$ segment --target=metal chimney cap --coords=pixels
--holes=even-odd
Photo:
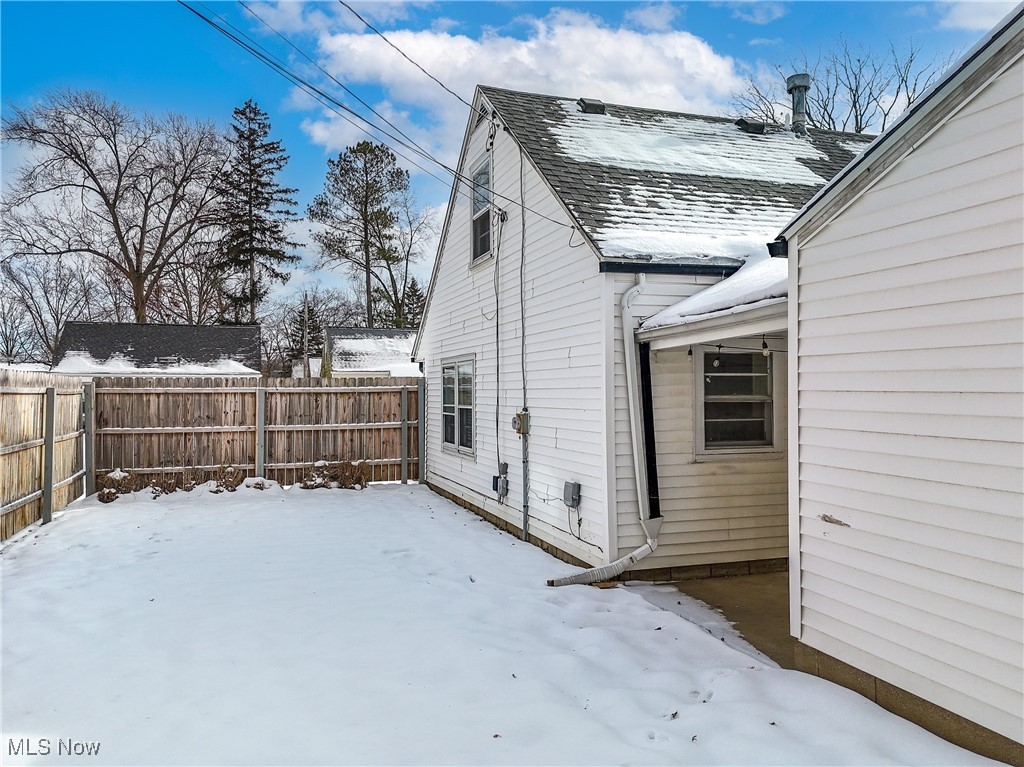
[[[582,112],[586,114],[606,114],[605,104],[602,101],[595,99],[579,98],[577,104]]]
[[[792,75],[786,79],[787,93],[791,94],[795,89],[802,88],[806,89],[810,87],[811,83],[811,78],[809,74],[805,73],[801,73]]]

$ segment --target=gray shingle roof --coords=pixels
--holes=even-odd
[[[781,126],[767,126],[763,135],[747,134],[731,119],[608,104],[604,115],[582,114],[572,99],[480,86],[480,91],[498,112],[498,121],[507,126],[606,259],[738,265],[752,247],[763,247],[806,201],[865,147],[873,137],[811,129],[803,139]]]
[[[215,365],[225,360],[236,362],[256,372],[260,372],[260,326],[199,326],[152,324],[70,322],[65,326],[54,360],[54,367],[69,368],[74,365],[76,358],[89,359],[98,363],[105,363],[115,359],[135,368],[173,371],[174,367],[182,365]]]

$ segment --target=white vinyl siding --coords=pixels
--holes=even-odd
[[[1024,74],[1019,60],[809,241],[794,237],[798,287],[793,318],[799,335],[796,392],[799,445],[795,463],[799,496],[793,499],[801,567],[797,607],[802,642],[1017,741],[1024,741],[1024,601],[1021,596],[1024,555],[1024,268],[1022,226],[1024,178]]]
[[[443,244],[418,352],[425,363],[427,395],[427,480],[519,527],[523,519],[522,440],[511,428],[512,418],[523,406],[520,304],[520,154],[509,134],[499,133],[489,157],[496,204],[507,211],[508,221],[491,229],[491,258],[471,266],[471,206],[468,194],[457,194]],[[607,550],[606,442],[602,417],[604,397],[604,332],[598,259],[589,246],[569,248],[570,222],[545,183],[525,158],[523,172],[525,204],[540,216],[527,211],[524,272],[526,385],[531,427],[529,442],[530,490],[530,532],[585,562],[604,562]],[[475,355],[475,456],[442,449],[442,362],[466,355]],[[487,131],[477,130],[470,136],[462,170],[467,174],[478,166],[487,140]],[[561,499],[565,480],[579,481],[583,492],[579,512],[570,517]],[[492,490],[492,476],[497,474],[498,449],[501,461],[508,464],[509,496],[499,505]],[[499,323],[500,367],[496,365],[495,323]],[[497,263],[497,301],[493,264]]]
[[[661,506],[663,521],[656,552],[637,563],[635,569],[646,569],[787,557],[787,504],[785,451],[755,458],[747,456],[703,462],[696,461],[695,386],[693,359],[684,348],[651,352],[652,387]],[[606,300],[615,333],[609,339],[609,352],[616,364],[607,370],[614,399],[609,406],[609,419],[613,426],[615,464],[609,480],[616,500],[612,510],[618,557],[640,546],[646,540],[639,524],[626,395],[619,303],[622,294],[636,283],[636,275],[610,274]],[[647,275],[645,288],[633,304],[636,317],[648,316],[719,281],[723,275],[703,276]],[[781,377],[776,379],[779,408],[776,413],[778,445],[786,445],[784,364]],[[760,350],[761,335],[744,343],[752,350]]]

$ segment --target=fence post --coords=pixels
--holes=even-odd
[[[260,477],[265,477],[266,429],[266,397],[267,389],[261,386],[256,388],[256,475]]]
[[[405,485],[408,481],[408,461],[409,457],[408,444],[408,389],[404,384],[400,392],[401,443],[401,482]]]
[[[95,383],[90,381],[83,384],[83,418],[84,424],[83,455],[83,467],[85,471],[85,495],[90,496],[96,493],[95,460]]]
[[[422,484],[426,482],[425,475],[426,460],[425,451],[425,415],[426,411],[425,394],[425,378],[421,377],[418,382],[417,399],[417,417],[418,447],[417,464],[418,482]]]
[[[56,388],[51,386],[45,388],[44,435],[44,439],[42,503],[42,524],[47,524],[52,520],[53,498],[53,482],[55,439]]]

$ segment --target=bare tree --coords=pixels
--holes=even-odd
[[[28,315],[15,293],[6,282],[0,285],[0,360],[9,363],[29,361],[32,357],[32,330]]]
[[[183,251],[183,257],[169,268],[159,293],[160,303],[154,310],[154,315],[166,322],[196,325],[214,324],[222,321],[230,314],[231,304],[225,289],[229,277],[221,266],[215,237],[205,236],[194,239]]]
[[[87,264],[82,259],[71,256],[52,257],[23,257],[11,259],[0,266],[4,280],[16,306],[20,307],[27,317],[31,330],[29,340],[33,361],[52,363],[64,327],[68,321],[96,319],[89,315],[89,307],[96,305],[92,294],[95,290],[95,284]]]
[[[892,43],[886,53],[880,54],[867,47],[852,48],[846,40],[840,38],[835,45],[812,61],[805,57],[791,59],[747,78],[743,90],[732,95],[731,106],[740,113],[765,122],[782,123],[791,106],[784,85],[787,74],[806,72],[812,76],[812,87],[807,96],[808,122],[811,127],[849,132],[882,131],[938,79],[956,56],[923,60],[921,47],[910,41],[902,52]]]
[[[227,157],[223,138],[211,124],[193,122],[172,114],[160,120],[139,116],[96,93],[63,90],[50,93],[42,102],[29,108],[14,107],[2,127],[3,140],[19,142],[30,149],[36,159],[20,169],[1,209],[7,251],[20,256],[56,257],[71,254],[87,255],[109,267],[109,274],[124,282],[135,321],[146,323],[152,301],[167,273],[184,258],[190,242],[217,222],[213,216],[214,182]]]

